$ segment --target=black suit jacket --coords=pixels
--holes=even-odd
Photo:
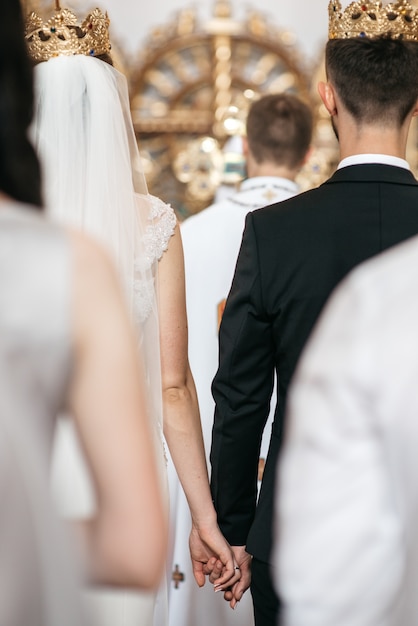
[[[211,454],[212,473],[211,488],[220,526],[231,545],[247,545],[247,550],[259,559],[268,562],[271,548],[275,468],[281,442],[287,390],[303,347],[325,303],[333,289],[353,267],[383,250],[418,233],[418,183],[408,170],[391,166],[370,164],[350,166],[339,170],[324,185],[288,200],[248,214],[233,282],[224,313],[220,330],[220,363],[212,388],[216,405]],[[268,414],[275,370],[278,377],[278,396],[268,455],[258,504],[256,509],[257,473],[261,438]]]

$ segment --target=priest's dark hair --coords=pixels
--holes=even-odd
[[[301,165],[305,158],[311,143],[313,124],[313,115],[310,107],[297,96],[286,93],[277,93],[264,96],[252,104],[247,119],[247,138],[249,150],[257,163],[270,162],[293,169]]]
[[[33,107],[33,81],[32,66],[27,53],[24,37],[24,27],[20,0],[7,0],[2,6],[2,13],[0,21],[0,190],[16,200],[33,205],[38,208],[41,206],[41,193],[40,166],[33,147],[28,137],[28,130],[32,119]]]
[[[328,41],[326,48],[326,68],[328,79],[339,95],[344,106],[358,123],[376,123],[392,127],[396,125],[400,127],[417,102],[418,96],[418,42],[408,41],[400,39],[391,39],[389,34],[374,38],[362,37],[346,39],[336,39]]]

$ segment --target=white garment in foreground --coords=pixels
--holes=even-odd
[[[61,409],[67,400],[74,360],[70,308],[73,276],[72,265],[72,249],[66,233],[44,220],[35,208],[11,201],[0,205],[0,544],[0,626],[81,626],[85,624],[79,600],[79,588],[84,578],[83,568],[78,559],[78,545],[58,521],[50,496],[49,481],[49,461],[57,411]]]
[[[271,177],[257,177],[245,181],[238,192],[182,222],[181,231],[184,247],[189,335],[189,357],[198,395],[205,446],[208,455],[210,450],[214,408],[214,403],[211,394],[211,384],[218,366],[218,309],[227,296],[231,285],[242,236],[246,213],[260,207],[289,198],[298,192],[298,185],[286,179]],[[212,585],[207,582],[203,589],[198,588],[193,577],[188,544],[191,522],[190,513],[172,462],[170,459],[168,469],[174,549],[171,572],[177,565],[186,578],[175,587],[175,582],[171,583],[169,598],[169,626],[251,626],[253,622],[253,612],[250,592],[246,593],[234,612],[219,593],[215,596]],[[271,421],[270,417],[262,450],[262,456],[266,457],[270,435]]]
[[[89,626],[82,614],[79,592],[82,580],[77,574],[76,563],[78,554],[72,537],[67,535],[68,529],[61,526],[51,499],[47,468],[48,462],[45,434],[26,405],[23,411],[20,402],[8,398],[3,388],[0,397],[0,482],[1,516],[0,545],[1,552],[0,571],[0,623],[5,626],[84,626]],[[7,391],[13,388],[14,378],[9,376],[1,361],[2,383],[7,382]],[[30,385],[26,390],[19,387],[18,393],[23,395],[30,391]]]
[[[289,626],[416,626],[418,618],[418,350],[418,239],[414,238],[358,268],[338,289],[326,309],[300,363],[289,400],[285,446],[278,469],[275,561],[278,566],[277,588],[285,606],[283,624]]]

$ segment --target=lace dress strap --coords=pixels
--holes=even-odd
[[[140,250],[135,259],[134,302],[135,317],[141,325],[148,319],[155,302],[155,277],[157,269],[157,264],[168,247],[169,241],[173,235],[177,223],[177,219],[174,211],[170,205],[165,203],[155,196],[147,195],[146,197],[149,210],[144,224],[144,228]]]
[[[148,222],[145,234],[145,250],[148,262],[151,265],[160,259],[167,248],[170,239],[174,233],[177,222],[176,216],[171,206],[165,203],[160,199],[154,196],[150,196],[151,202],[151,210],[148,218]]]

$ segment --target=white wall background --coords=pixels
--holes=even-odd
[[[196,10],[199,20],[203,20],[213,15],[214,0],[134,0],[70,0],[69,4],[83,12],[97,5],[108,10],[111,21],[112,35],[127,54],[133,56],[145,42],[152,29],[164,24],[172,18],[179,10],[191,7]],[[319,57],[327,37],[328,13],[328,0],[258,0],[249,1],[231,0],[232,14],[235,19],[243,19],[249,7],[257,10],[270,18],[274,25],[284,30],[289,30],[295,34],[298,46],[307,65],[314,64]]]

